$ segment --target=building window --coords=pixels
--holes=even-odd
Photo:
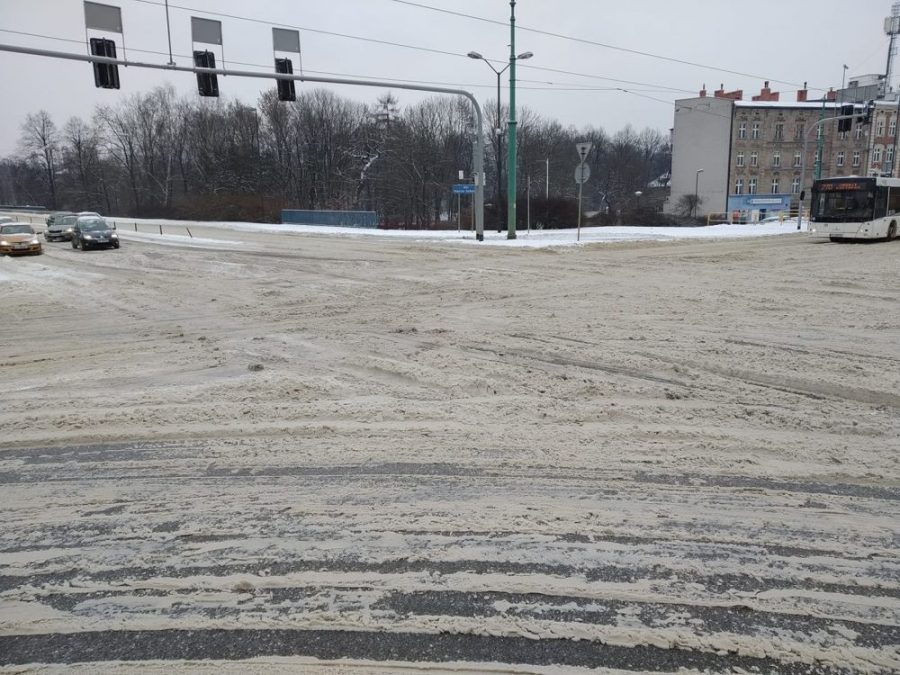
[[[760,127],[760,122],[754,122],[752,126],[751,133],[751,139],[759,139]]]
[[[893,164],[894,146],[888,146],[885,151],[885,163],[892,166]]]
[[[754,167],[758,166],[758,153],[753,151],[750,155],[750,167]]]
[[[859,167],[861,162],[860,151],[854,151],[852,159],[852,166],[855,167]]]
[[[882,148],[879,146],[874,148],[873,153],[873,157],[872,159],[873,163],[880,163],[882,158]]]
[[[742,195],[744,190],[744,182],[742,178],[737,178],[735,185],[735,195]]]
[[[791,190],[791,194],[798,194],[800,190],[800,177],[794,177],[792,181]]]
[[[756,194],[757,188],[757,178],[750,178],[748,182],[748,194]]]
[[[771,193],[776,195],[779,191],[779,182],[780,182],[778,177],[774,177],[772,181],[771,188]]]
[[[795,129],[795,134],[794,139],[800,141],[798,140],[803,140],[804,132],[804,124],[802,123],[798,123]]]
[[[892,137],[896,137],[896,133],[897,123],[896,118],[892,118],[889,127],[889,135]]]
[[[775,131],[774,140],[779,141],[784,140],[784,123],[776,123],[775,127]]]
[[[781,156],[780,152],[774,152],[773,155],[773,167],[781,167]]]
[[[802,161],[801,156],[801,152],[797,151],[799,152],[795,152],[794,157],[793,166],[796,167],[801,167]]]
[[[739,126],[738,135],[738,139],[746,139],[747,125],[746,121],[742,121]]]
[[[816,129],[816,136],[817,140],[823,138],[824,134],[824,125],[819,125]]]
[[[741,167],[745,166],[744,165],[744,153],[740,151],[737,155],[736,160],[736,166]]]
[[[843,167],[844,165],[845,159],[845,155],[844,151],[840,151],[837,153],[836,160],[836,166],[839,167]]]
[[[856,128],[856,140],[858,140],[862,139],[863,133],[863,126],[861,125],[857,125]]]
[[[849,132],[843,131],[838,133],[838,138],[843,141],[847,139],[847,133]]]
[[[876,136],[880,137],[884,135],[885,127],[885,119],[880,116],[877,122],[876,131]]]

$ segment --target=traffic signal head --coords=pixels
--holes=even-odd
[[[295,101],[296,99],[294,80],[278,79],[277,82],[278,97],[280,101]],[[276,73],[289,74],[293,74],[292,61],[286,58],[275,58],[275,69]]]
[[[103,88],[120,89],[118,70],[118,66],[114,64],[98,63],[93,63],[95,86],[99,88]],[[116,58],[116,52],[115,43],[111,40],[103,38],[90,38],[90,45],[91,55],[112,58]]]
[[[218,97],[219,93],[216,75],[211,73],[197,73],[198,89],[200,95],[208,97]],[[202,68],[215,68],[215,57],[213,53],[209,51],[194,51],[193,54],[195,67]]]

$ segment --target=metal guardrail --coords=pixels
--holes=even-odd
[[[719,212],[717,213],[711,213],[707,215],[706,220],[707,225],[728,223],[726,224],[759,224],[760,220],[753,221],[748,219],[735,218],[733,213]],[[782,223],[792,221],[797,222],[798,211],[795,207],[787,211],[780,212],[781,220]],[[809,216],[809,209],[804,208],[802,217],[807,220]]]
[[[127,229],[135,232],[166,234],[185,234],[191,238],[194,238],[190,228],[187,224],[169,223],[157,223],[139,222],[133,219],[109,217],[104,217],[106,221],[116,226],[117,230]],[[41,213],[14,211],[0,211],[0,217],[12,217],[18,222],[31,223],[40,234],[46,226],[46,221],[51,212]]]

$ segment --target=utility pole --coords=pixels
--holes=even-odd
[[[515,38],[515,0],[510,0],[511,15],[510,20],[510,56],[509,75],[510,83],[509,87],[508,158],[507,166],[508,180],[507,190],[508,212],[508,226],[507,239],[516,239],[516,189],[517,183],[516,168],[517,157],[516,138],[516,111],[515,88],[516,69]]]

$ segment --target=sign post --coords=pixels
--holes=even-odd
[[[579,185],[578,204],[577,229],[577,241],[580,241],[580,233],[582,214],[582,202],[583,184],[590,178],[590,166],[584,163],[592,147],[592,143],[588,142],[576,143],[576,149],[579,156],[580,162],[575,171],[575,182]]]
[[[457,183],[452,186],[452,192],[457,195],[458,211],[458,231],[461,230],[461,195],[476,195],[476,185],[472,183]]]

